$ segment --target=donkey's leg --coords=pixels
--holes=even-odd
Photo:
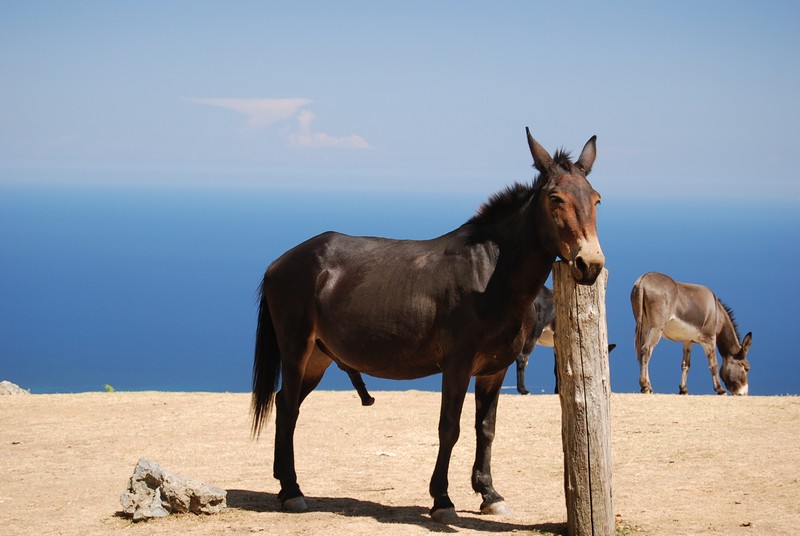
[[[557,352],[554,345],[553,349],[554,363],[554,373],[555,381],[554,394],[559,394],[559,386],[558,363],[558,357]]]
[[[482,495],[481,513],[486,514],[505,515],[510,512],[502,496],[493,487],[491,471],[491,450],[495,432],[496,416],[499,394],[506,371],[504,370],[491,376],[482,376],[476,377],[475,388],[476,414],[475,424],[477,444],[476,449],[476,455],[472,473],[472,489]]]
[[[679,393],[683,395],[688,394],[687,384],[687,380],[688,372],[690,368],[691,364],[691,352],[692,342],[688,341],[683,343],[683,353],[682,368],[681,381],[679,387]]]
[[[717,357],[716,356],[716,346],[715,342],[707,343],[701,343],[701,344],[708,360],[709,369],[712,377],[713,386],[715,391],[718,395],[725,395],[727,394],[726,390],[722,386],[720,382]]]
[[[642,393],[652,393],[653,391],[649,376],[649,369],[648,367],[654,348],[660,339],[664,329],[657,329],[650,327],[645,333],[642,341],[636,341],[637,347],[637,355],[640,365],[640,377],[639,381]]]
[[[639,382],[641,389],[641,393],[653,393],[651,383],[649,377],[649,363],[652,353],[652,348],[647,349],[643,348],[638,351],[638,358],[640,365],[640,375]]]
[[[519,354],[516,360],[517,384],[517,389],[520,394],[525,395],[529,394],[529,392],[525,386],[525,379],[524,375],[528,362],[530,354],[525,354],[524,352]]]
[[[462,370],[444,371],[442,377],[442,395],[439,426],[439,449],[436,463],[429,487],[430,494],[434,500],[434,504],[430,511],[432,519],[444,523],[451,523],[458,518],[453,504],[448,495],[448,476],[449,466],[452,450],[459,437],[460,431],[460,418],[470,378],[468,366],[465,362]]]

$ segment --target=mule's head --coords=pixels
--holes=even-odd
[[[587,180],[596,156],[595,135],[586,143],[577,161],[572,163],[566,154],[558,154],[555,160],[532,136],[526,127],[528,141],[535,167],[541,173],[539,180],[544,181],[539,194],[542,219],[541,237],[546,246],[552,248],[554,253],[569,264],[573,276],[579,284],[593,284],[604,266],[605,260],[597,235],[596,224],[596,207],[600,201],[600,196]]]
[[[747,356],[751,343],[752,336],[749,332],[744,338],[741,344],[740,350],[732,355],[723,355],[722,365],[720,371],[720,376],[729,392],[734,395],[747,395],[749,390],[748,377],[750,366]]]

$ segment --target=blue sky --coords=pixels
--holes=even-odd
[[[88,184],[390,190],[452,190],[491,193],[509,182],[533,177],[523,127],[530,126],[538,140],[551,151],[562,145],[577,152],[592,134],[598,135],[598,157],[592,182],[604,196],[649,197],[800,199],[793,137],[800,122],[800,3],[735,1],[571,3],[557,2],[491,2],[6,2],[0,3],[0,183]]]

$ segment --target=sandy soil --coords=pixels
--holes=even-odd
[[[276,497],[278,486],[271,476],[273,424],[257,443],[249,437],[249,394],[119,393],[0,396],[0,533],[12,535],[67,534],[170,534],[193,535],[246,534],[366,534],[397,535],[496,532],[563,534],[566,522],[558,397],[502,395],[493,457],[495,484],[515,512],[509,517],[482,516],[477,513],[480,501],[468,485],[474,447],[471,399],[465,406],[461,437],[451,464],[450,490],[461,520],[449,527],[430,521],[427,488],[437,449],[438,394],[417,392],[377,392],[375,407],[362,408],[354,392],[315,392],[304,405],[298,427],[296,445],[300,481],[311,511],[301,514],[281,513]],[[734,397],[615,394],[612,399],[613,494],[619,534],[680,535],[788,535],[800,532],[800,397]],[[120,516],[119,498],[140,456],[159,462],[163,467],[228,490],[228,509],[215,516],[178,515],[136,524]]]

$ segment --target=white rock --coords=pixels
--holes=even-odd
[[[226,491],[197,481],[185,478],[178,474],[161,468],[156,462],[140,459],[130,480],[128,490],[121,495],[120,500],[124,513],[136,521],[166,516],[172,513],[214,514],[219,512],[226,507]]]

